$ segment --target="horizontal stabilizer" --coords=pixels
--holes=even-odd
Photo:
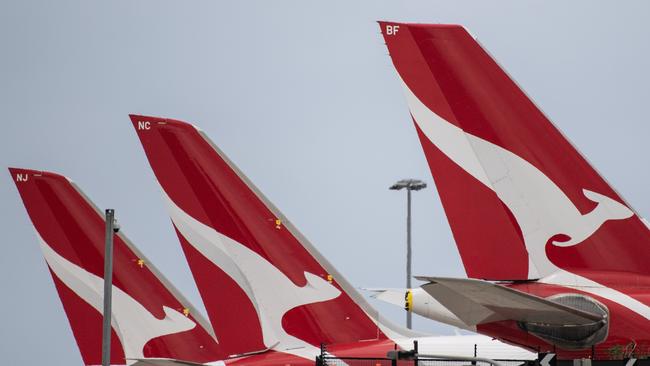
[[[467,325],[472,326],[496,321],[511,320],[520,322],[553,325],[583,325],[592,324],[603,320],[603,316],[593,313],[580,310],[543,298],[487,281],[471,279],[428,277],[418,276],[418,280],[430,282],[421,287]]]
[[[399,306],[404,308],[405,301],[405,297],[406,289],[392,288],[361,288],[363,290],[371,292],[370,297],[377,299],[390,304]]]

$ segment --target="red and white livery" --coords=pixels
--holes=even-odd
[[[85,365],[101,365],[105,227],[104,216],[68,178],[51,172],[10,168],[10,174],[16,185],[36,232],[39,243],[69,321]],[[171,359],[200,363],[227,358],[228,350],[219,344],[209,324],[189,303],[130,242],[121,231],[114,237],[114,253],[111,354],[110,365],[134,364],[138,359]]]
[[[337,272],[324,269],[288,230],[292,227],[279,213],[268,220],[264,201],[258,200],[245,179],[238,181],[238,171],[228,165],[210,167],[235,179],[228,182],[209,182],[196,175],[190,195],[203,184],[233,191],[238,202],[257,205],[242,212],[251,215],[241,219],[233,208],[214,206],[209,195],[201,194],[206,211],[219,215],[218,221],[231,224],[229,234],[248,243],[253,242],[240,236],[254,232],[265,240],[254,251],[185,214],[168,201],[174,223],[216,331],[134,246],[121,231],[115,236],[114,261],[111,365],[122,365],[313,365],[321,343],[329,343],[328,351],[336,356],[385,357],[387,351],[397,348],[410,349],[417,338],[422,352],[472,357],[475,344],[481,357],[527,359],[533,358],[530,353],[483,336],[419,337],[410,339],[414,334],[393,326],[379,324],[378,315],[358,295],[330,303],[344,293]],[[102,214],[74,183],[64,176],[44,171],[10,168],[10,173],[35,228],[39,241],[85,365],[101,364],[101,346],[103,299],[104,219]],[[207,142],[192,125],[167,120],[156,120],[153,128],[171,141],[176,133],[188,134],[187,146],[176,146],[179,156],[212,161],[222,156],[211,150],[194,150]],[[272,264],[282,256],[288,275]],[[302,269],[305,283],[294,283],[289,274],[298,276]],[[376,318],[370,317],[356,301],[362,301]],[[172,134],[165,135],[163,126],[178,129]],[[169,158],[167,164],[178,167],[178,160]],[[187,165],[177,178],[186,179]],[[319,305],[314,308],[299,308],[311,304]],[[305,271],[305,260],[312,266]]]
[[[148,116],[131,115],[132,122],[162,190],[163,197],[217,336],[228,323],[228,330],[240,322],[242,328],[232,341],[241,346],[240,353],[256,351],[258,357],[273,357],[293,358],[292,364],[299,363],[312,364],[321,344],[326,344],[328,352],[336,356],[385,357],[387,352],[398,347],[410,349],[417,338],[421,353],[472,355],[474,342],[479,342],[478,347],[487,351],[484,357],[531,359],[531,353],[482,337],[418,337],[415,333],[389,323],[378,314],[289,221],[198,128],[185,122]]]
[[[646,224],[547,118],[464,27],[457,25],[435,25],[380,22],[381,30],[406,96],[409,109],[469,279],[425,278],[430,283],[412,293],[414,311],[429,317],[479,331],[484,334],[541,351],[557,350],[561,357],[577,357],[615,353],[615,349],[627,349],[641,354],[649,351],[650,341],[650,233]],[[388,291],[377,295],[387,299],[395,296]]]

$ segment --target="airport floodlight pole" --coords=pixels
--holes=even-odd
[[[412,259],[411,236],[411,191],[415,190],[416,192],[427,187],[426,183],[420,180],[414,179],[402,179],[388,188],[391,190],[396,190],[407,189],[407,244],[406,267],[406,285],[407,289],[411,290],[411,267]],[[407,311],[406,324],[408,329],[412,329],[412,316],[411,311]]]
[[[114,234],[118,232],[120,228],[115,219],[114,213],[114,209],[105,209],[105,246],[104,269],[103,325],[102,332],[102,366],[110,366],[111,326],[112,302],[112,287],[113,253],[113,244]]]

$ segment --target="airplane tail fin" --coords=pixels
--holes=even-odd
[[[188,123],[169,119],[132,115],[131,119],[162,191],[178,236],[216,332],[242,332],[240,342],[259,348],[290,344],[292,339],[300,339],[312,345],[338,343],[383,338],[394,328],[379,321],[379,316],[357,292],[237,168],[200,130]],[[236,319],[217,310],[226,307],[232,307],[240,314]]]
[[[39,242],[83,359],[86,365],[101,365],[101,337],[103,305],[103,275],[105,231],[104,216],[82,192],[66,177],[53,173],[26,169],[10,168],[9,170],[36,231]],[[152,357],[166,358],[198,362],[214,361],[220,358],[220,349],[209,325],[181,294],[173,288],[152,264],[140,253],[121,232],[114,237],[114,252],[111,365],[130,364],[126,359]]]
[[[404,87],[410,111],[467,273],[469,277],[498,280],[533,279],[549,275],[558,269],[628,271],[649,274],[647,249],[650,245],[650,234],[646,226],[619,195],[582,156],[470,34],[464,27],[456,25],[434,25],[379,22],[390,55]]]

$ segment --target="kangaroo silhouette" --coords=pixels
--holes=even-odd
[[[165,318],[159,320],[141,304],[128,294],[117,287],[113,285],[112,294],[112,327],[120,340],[128,363],[136,363],[127,359],[144,358],[143,351],[144,346],[152,339],[165,335],[178,333],[193,329],[197,324],[176,310],[163,306]],[[104,280],[69,261],[51,248],[41,236],[37,233],[42,250],[49,267],[60,280],[77,295],[101,314],[103,314],[103,290]]]
[[[319,353],[319,349],[302,340],[288,334],[281,325],[283,314],[294,308],[302,305],[331,300],[339,296],[342,292],[322,278],[309,272],[304,272],[307,283],[303,288],[296,285],[274,265],[244,245],[220,233],[195,219],[180,208],[162,191],[173,223],[186,240],[204,256],[228,274],[242,289],[247,295],[256,309],[262,329],[264,343],[267,347],[304,357],[312,358]]]
[[[529,279],[537,279],[541,277],[540,282],[578,289],[607,299],[619,304],[650,320],[650,307],[628,295],[587,278],[558,268],[546,257],[545,248],[546,243],[563,247],[577,245],[592,235],[605,221],[626,219],[634,214],[629,208],[617,201],[598,193],[583,189],[583,194],[597,205],[593,210],[583,216],[572,202],[556,184],[534,166],[515,154],[494,144],[467,133],[433,112],[419,100],[402,80],[412,117],[428,139],[455,163],[472,176],[497,194],[501,201],[510,209],[522,231],[529,260]],[[564,234],[569,239],[564,241],[550,240],[558,234]]]
[[[598,205],[590,212],[583,215],[569,198],[555,183],[536,167],[517,155],[501,147],[466,132],[436,114],[423,104],[403,81],[410,110],[413,118],[424,134],[431,142],[456,164],[494,192],[513,214],[522,232],[529,259],[529,269],[528,278],[533,279],[550,275],[559,269],[546,257],[545,246],[555,235],[562,234],[568,237],[567,241],[552,240],[550,244],[564,247],[576,245],[588,238],[606,221],[624,219],[632,216],[633,212],[623,204],[604,195],[584,189],[583,194]]]

